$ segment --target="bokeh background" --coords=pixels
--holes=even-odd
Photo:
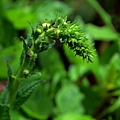
[[[83,30],[88,38],[92,45],[94,42],[95,54],[93,63],[88,63],[77,56],[66,46],[62,46],[59,42],[54,47],[40,54],[36,62],[37,66],[35,67],[35,71],[40,71],[42,76],[41,75],[41,80],[43,79],[47,81],[37,88],[37,89],[27,102],[23,105],[19,111],[11,113],[12,117],[12,120],[79,120],[120,120],[120,53],[120,13],[119,0],[0,0],[0,92],[3,90],[7,83],[7,69],[5,61],[3,56],[6,56],[15,75],[19,67],[19,61],[20,55],[22,51],[22,42],[20,36],[26,38],[28,33],[31,33],[31,28],[28,21],[32,23],[33,26],[36,26],[40,21],[44,21],[46,19],[55,21],[58,13],[63,16],[67,16],[69,20],[73,22],[76,21],[80,26],[81,30]]]

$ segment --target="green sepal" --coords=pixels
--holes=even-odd
[[[9,105],[7,104],[1,104],[0,102],[0,120],[10,120],[9,109]]]
[[[15,100],[13,108],[18,109],[19,109],[22,104],[28,100],[28,99],[31,95],[35,89],[36,88],[42,83],[44,82],[44,80],[40,80],[38,81],[34,81],[30,83],[24,87],[19,90],[16,96],[16,100]]]
[[[7,58],[4,56],[4,58],[6,62],[8,70],[8,84],[7,85],[8,91],[10,91],[13,83],[12,72],[12,71],[8,62]]]

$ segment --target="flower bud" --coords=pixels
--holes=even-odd
[[[56,32],[57,37],[59,37],[60,32],[59,28]]]
[[[29,70],[25,69],[23,72],[24,75],[27,76],[29,75]]]
[[[50,23],[43,23],[42,26],[44,29],[48,27],[50,27]]]
[[[36,32],[40,34],[42,32],[41,29],[37,28],[36,31]]]
[[[28,54],[29,57],[32,57],[34,53],[33,51],[29,51]]]

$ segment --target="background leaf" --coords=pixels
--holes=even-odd
[[[79,113],[83,113],[84,111],[84,109],[81,103],[82,100],[84,95],[80,92],[77,86],[70,84],[72,85],[63,86],[58,92],[56,96],[56,103],[58,107],[58,111],[63,113],[67,113],[71,112],[75,113],[73,112]]]

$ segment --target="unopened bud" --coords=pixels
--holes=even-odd
[[[50,25],[50,23],[43,23],[42,26],[44,28],[51,26]]]
[[[64,22],[63,24],[66,25],[68,23]]]
[[[32,57],[34,53],[33,51],[29,51],[28,54],[28,56]]]
[[[25,69],[23,72],[24,75],[27,76],[29,75],[29,70]]]
[[[36,32],[39,33],[43,32],[40,30],[42,29],[37,28]]]
[[[56,32],[56,35],[59,36],[60,32],[59,28]]]

